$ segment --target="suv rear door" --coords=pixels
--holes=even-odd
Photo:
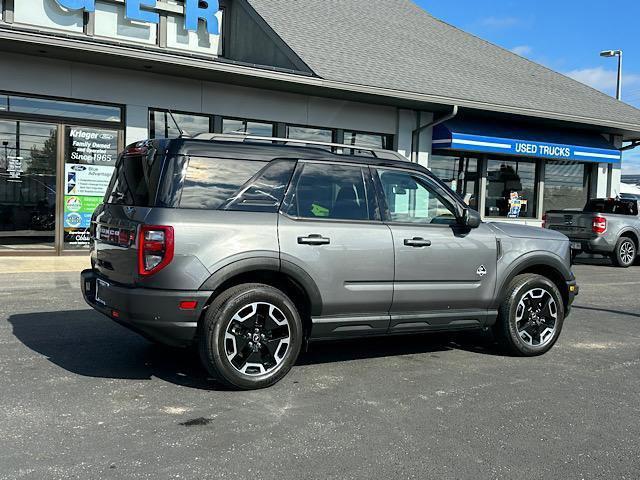
[[[391,312],[390,332],[418,330],[458,325],[469,326],[477,322],[483,322],[493,295],[496,282],[497,252],[496,239],[491,229],[485,224],[473,230],[459,225],[456,219],[454,201],[444,189],[425,175],[418,172],[401,169],[376,167],[374,179],[381,194],[385,219],[392,232],[395,250],[395,266],[394,297]]]
[[[392,301],[394,261],[393,244],[390,230],[380,219],[369,167],[355,164],[300,161],[281,210],[278,228],[283,269],[291,263],[302,269],[310,276],[318,288],[322,302],[321,316],[314,318],[313,337],[322,337],[383,333],[387,331],[389,318],[388,313]]]
[[[101,275],[112,281],[125,285],[134,283],[137,277],[137,237],[138,229],[155,203],[158,190],[164,157],[156,154],[156,150],[149,145],[137,145],[126,150],[119,158],[103,203],[95,212],[92,221],[92,236],[94,243],[92,250],[92,262]]]

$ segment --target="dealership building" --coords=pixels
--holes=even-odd
[[[207,1],[187,0],[0,0],[0,254],[33,253],[61,254],[86,249],[89,218],[105,191],[119,151],[127,144],[144,139],[178,136],[176,121],[185,132],[241,132],[303,140],[362,145],[397,151],[430,169],[487,219],[540,225],[545,210],[582,207],[587,198],[616,195],[620,181],[621,147],[640,139],[640,111],[580,83],[440,21],[407,0],[235,0]]]

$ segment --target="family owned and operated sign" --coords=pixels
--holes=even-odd
[[[216,14],[219,10],[219,4],[217,0],[185,0],[185,23],[184,25],[186,30],[197,31],[199,18],[205,20],[208,33],[212,35],[219,35],[219,28]],[[156,0],[125,0],[125,13],[128,20],[159,24],[159,14],[148,10],[156,8]],[[54,0],[62,7],[72,10],[83,10],[89,12],[94,12],[96,0]]]

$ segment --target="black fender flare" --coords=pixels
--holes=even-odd
[[[311,315],[316,316],[320,315],[322,311],[322,299],[319,289],[314,281],[308,273],[294,263],[271,256],[255,256],[236,260],[216,270],[201,286],[198,290],[205,291],[215,291],[226,282],[236,276],[257,271],[268,271],[285,275],[298,284],[298,286],[304,290],[310,302]]]
[[[532,267],[544,267],[551,268],[558,272],[563,278],[565,282],[575,281],[575,277],[569,266],[565,264],[561,258],[556,255],[550,255],[549,252],[530,252],[520,258],[509,267],[496,284],[496,288],[494,297],[495,299],[492,308],[498,309],[504,298],[504,291],[512,280],[520,273]]]

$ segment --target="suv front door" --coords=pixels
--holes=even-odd
[[[321,298],[321,311],[313,312],[313,338],[383,333],[387,331],[393,291],[394,253],[390,229],[381,221],[370,170],[367,166],[305,161],[300,161],[293,178],[281,210],[278,229],[283,270],[298,267],[309,275],[317,287]]]
[[[425,175],[418,172],[392,168],[375,168],[375,181],[381,194],[385,220],[392,231],[395,253],[394,297],[391,312],[390,332],[471,326],[485,321],[488,307],[493,297],[496,279],[497,254],[496,237],[486,223],[475,229],[464,228],[457,220],[454,201],[442,187]]]

